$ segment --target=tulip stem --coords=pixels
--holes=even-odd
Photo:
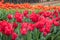
[[[38,30],[36,28],[33,33],[33,38],[34,40],[38,40],[39,36]]]
[[[51,40],[53,40],[54,39],[52,35]]]
[[[23,40],[26,40],[26,35],[24,35],[23,38]]]
[[[6,35],[2,34],[2,40],[7,40]]]
[[[32,32],[29,31],[27,35],[27,40],[31,40],[32,39],[31,34]]]

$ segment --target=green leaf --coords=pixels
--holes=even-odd
[[[60,37],[60,31],[58,32],[57,33],[54,37],[55,40],[59,35]]]
[[[40,37],[40,40],[45,40],[45,37],[43,36],[43,32]]]
[[[35,10],[36,13],[40,12],[38,11],[40,10]]]
[[[57,31],[57,29],[55,25],[53,32],[54,33],[58,32]]]
[[[40,33],[36,28],[33,32],[33,40],[39,40]]]
[[[46,40],[50,38],[51,37],[51,33],[49,33],[46,37],[45,36]]]
[[[58,36],[54,39],[56,40],[60,40],[60,36]]]
[[[27,35],[27,40],[32,40],[32,34],[30,33],[33,33],[29,31]]]

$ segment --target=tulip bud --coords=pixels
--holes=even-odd
[[[12,19],[14,17],[10,14],[8,14],[7,18],[10,19]]]
[[[28,17],[28,10],[25,10],[23,13],[25,17]]]

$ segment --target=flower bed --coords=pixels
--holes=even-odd
[[[0,39],[3,40],[60,40],[60,6],[50,6],[36,5],[33,6],[29,4],[10,4],[8,3],[4,4],[0,3]]]
[[[4,4],[0,2],[0,9],[8,9],[6,10],[13,9],[25,9],[36,10],[34,9],[43,10],[50,10],[55,9],[53,10],[57,9],[60,10],[60,6],[51,6],[53,5],[49,6],[39,5],[30,5],[29,3],[19,4],[7,3]]]

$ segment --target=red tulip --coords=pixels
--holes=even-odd
[[[55,26],[59,26],[60,24],[58,21],[54,21],[54,24]]]
[[[28,24],[28,30],[33,31],[35,27],[34,28],[34,24]]]
[[[48,16],[52,19],[53,17],[53,15]]]
[[[47,32],[44,31],[43,34],[45,37],[47,34]]]
[[[44,11],[43,16],[48,17],[51,15],[51,12],[45,12]]]
[[[57,18],[59,16],[58,11],[55,10],[54,13]]]
[[[13,29],[10,29],[6,28],[4,33],[8,36],[9,36],[13,33],[12,32],[11,30]]]
[[[16,40],[16,39],[18,36],[14,31],[12,34],[12,40]]]
[[[22,28],[28,28],[28,23],[26,22],[22,22],[24,23],[21,23]]]
[[[46,21],[45,25],[46,23],[46,26],[52,26],[53,22],[53,21],[48,18],[47,17],[45,21]]]
[[[43,21],[39,21],[35,23],[36,28],[39,28],[37,29],[44,27],[45,23],[45,21],[41,20]]]
[[[33,12],[30,16],[30,18],[32,21],[33,22],[37,22],[39,17],[39,15],[38,15]]]
[[[42,11],[37,14],[41,15],[45,12],[43,11]]]
[[[15,21],[13,24],[13,28],[17,28],[18,26],[18,25]]]
[[[46,27],[45,30],[47,33],[50,33],[50,29],[52,29],[50,27]]]
[[[39,28],[40,33],[41,32],[44,32],[45,28]]]
[[[20,32],[22,35],[26,35],[27,33],[27,29],[26,28],[22,28],[21,27]]]
[[[8,14],[7,18],[10,19],[14,18],[13,17],[13,15],[12,14]]]
[[[24,16],[28,18],[28,10],[26,10],[23,12]]]
[[[45,22],[45,17],[44,16],[40,16],[38,19],[38,21],[42,21]]]
[[[0,21],[1,26],[0,24],[1,28],[0,26],[1,30],[2,33],[7,35],[7,36],[11,35],[14,29],[12,28],[12,24],[6,21],[2,21],[1,23]],[[8,32],[8,33],[7,34],[7,32]]]
[[[22,22],[23,20],[23,15],[21,13],[17,12],[16,11],[14,18],[15,16],[16,21],[18,22]]]

